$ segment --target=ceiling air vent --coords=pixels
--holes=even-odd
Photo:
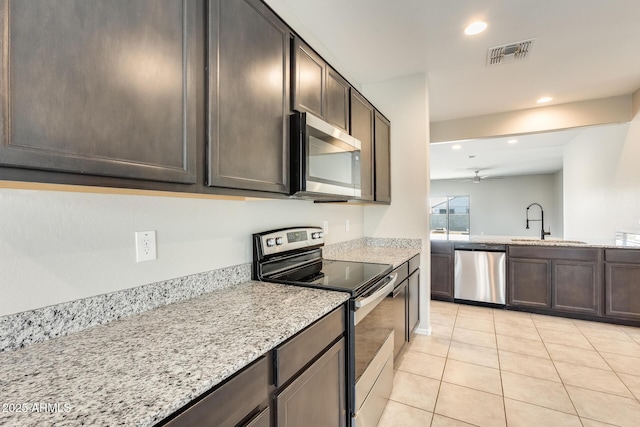
[[[499,46],[495,47],[489,48],[487,58],[487,66],[492,66],[500,64],[523,60],[530,56],[535,39],[530,39],[522,41]]]

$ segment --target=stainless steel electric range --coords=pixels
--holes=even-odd
[[[397,274],[392,272],[392,265],[369,263],[325,260],[322,255],[324,237],[322,227],[296,227],[253,234],[253,279],[257,280],[346,292],[350,293],[347,338],[348,343],[347,356],[347,376],[349,383],[348,404],[353,426],[376,426],[391,392],[393,380],[393,353],[394,347],[393,308],[389,306],[387,296],[393,292]]]

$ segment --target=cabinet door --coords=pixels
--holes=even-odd
[[[287,26],[259,0],[239,0],[235,1],[211,0],[209,6],[209,114],[208,185],[233,188],[284,193],[289,193],[288,95],[290,34]]]
[[[420,291],[419,290],[420,274],[419,269],[409,276],[408,297],[408,302],[407,319],[408,323],[407,332],[407,341],[411,341],[411,336],[419,322]]]
[[[391,172],[390,159],[390,122],[376,110],[375,115],[374,137],[375,141],[375,200],[380,202],[391,203],[391,180],[390,176]]]
[[[293,64],[292,68],[294,73],[292,86],[293,88],[292,101],[293,109],[304,112],[305,111],[313,114],[321,118],[325,119],[326,75],[326,63],[312,49],[299,39],[295,37],[294,44]]]
[[[350,86],[347,81],[342,78],[337,72],[330,67],[327,67],[327,73],[326,80],[327,84],[326,97],[326,121],[335,126],[349,133],[349,112],[350,90]]]
[[[542,308],[551,308],[551,272],[550,261],[545,260],[531,259],[509,258],[508,287],[508,301],[509,305],[518,306],[526,306]]]
[[[432,253],[431,256],[431,296],[435,299],[439,299],[452,300],[454,296],[453,287],[453,255]]]
[[[601,269],[598,263],[586,262],[564,261],[553,261],[553,280],[552,287],[553,291],[552,308],[557,310],[580,313],[599,315],[601,314]]]
[[[605,263],[605,316],[635,320],[640,320],[640,264]]]
[[[189,0],[124,0],[101,2],[81,0],[17,1],[1,0],[0,5],[0,27],[3,47],[0,74],[2,97],[0,104],[0,164],[35,169],[181,183],[196,183],[196,117],[194,63],[196,59],[196,2]]]
[[[343,338],[328,350],[275,398],[277,426],[282,427],[295,427],[300,426],[311,427],[346,426],[347,417],[346,408],[345,353],[345,340]]]
[[[374,107],[369,103],[358,93],[354,89],[351,92],[351,135],[361,141],[361,149],[360,164],[361,172],[360,179],[361,195],[360,199],[374,201],[374,154],[373,150],[374,138]]]

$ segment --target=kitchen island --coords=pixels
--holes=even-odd
[[[640,247],[631,245],[621,245],[619,241],[605,241],[601,240],[581,241],[553,239],[544,240],[520,237],[473,236],[465,240],[470,243],[505,245],[507,257],[506,268],[506,308],[576,318],[634,325],[640,324]],[[453,301],[454,295],[455,241],[432,240],[432,298]]]
[[[162,307],[59,338],[0,353],[0,401],[4,410],[0,412],[0,425],[22,426],[71,425],[111,426],[116,425],[147,426],[154,425],[197,398],[344,303],[350,296],[345,293],[250,281]]]

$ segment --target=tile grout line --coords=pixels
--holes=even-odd
[[[499,351],[496,327],[495,323],[496,321],[495,317],[495,313],[492,312],[494,321],[493,320],[494,331],[496,331],[495,335],[496,353],[498,361],[498,368],[500,377],[500,381],[502,394],[502,399],[504,416],[505,426],[508,427],[509,424],[508,419],[506,405],[506,397],[504,389],[504,384],[502,374],[502,369],[500,359],[500,351]]]
[[[558,378],[572,406],[574,414],[567,412],[518,399],[513,400],[544,409],[576,417],[582,425],[584,425],[583,418],[578,412],[574,400],[569,393],[567,388],[570,384],[566,384],[559,371],[556,364],[561,362],[573,366],[594,369],[607,372],[614,372],[615,376],[623,385],[629,396],[620,395],[607,391],[595,390],[588,387],[571,385],[573,387],[590,392],[599,393],[640,403],[640,397],[637,397],[626,383],[620,376],[625,372],[617,372],[608,360],[604,358],[602,352],[594,345],[594,341],[600,338],[629,343],[640,344],[626,330],[618,328],[629,340],[625,340],[598,336],[598,331],[593,334],[584,333],[583,329],[588,329],[590,325],[586,323],[579,325],[573,321],[567,323],[572,325],[577,331],[569,331],[545,326],[544,321],[546,317],[553,318],[552,316],[539,315],[543,324],[538,325],[532,315],[527,316],[532,322],[539,340],[533,340],[528,337],[501,334],[497,334],[496,322],[509,323],[508,319],[497,319],[494,310],[490,310],[494,337],[495,350],[497,355],[505,419],[505,425],[508,425],[506,405],[506,398],[503,379],[503,371],[500,354],[500,349],[498,345],[498,335],[504,335],[505,337],[542,342],[548,359],[525,353],[513,353],[551,361]],[[604,369],[599,366],[592,366],[573,361],[562,361],[553,357],[549,348],[550,344],[558,345],[579,351],[582,347],[569,345],[565,342],[555,343],[544,341],[539,329],[549,329],[561,334],[574,334],[583,338],[593,352],[599,356],[611,370]],[[433,424],[436,415],[456,420],[456,418],[436,413],[435,408],[440,397],[440,393],[443,382],[467,389],[495,395],[497,394],[472,387],[444,381],[444,374],[449,360],[458,360],[450,359],[452,343],[456,342],[463,345],[485,349],[493,348],[467,342],[454,340],[453,336],[456,328],[476,333],[491,333],[484,330],[469,329],[461,326],[459,320],[474,318],[473,314],[469,316],[460,315],[459,304],[455,312],[455,319],[451,328],[451,333],[449,337],[449,343],[445,357],[445,365],[440,378],[431,424]],[[626,354],[613,352],[614,355],[624,357],[636,357]],[[478,366],[487,367],[480,364],[462,360],[462,362]],[[484,316],[476,316],[475,320],[489,320]],[[528,375],[519,374],[532,378],[539,378]],[[624,375],[638,376],[632,374]],[[602,329],[606,333],[606,328]]]
[[[533,321],[533,323],[546,351],[557,375],[561,382],[563,388],[575,412],[575,414],[578,418],[580,423],[584,425],[580,417],[580,413],[578,411],[575,403],[573,399],[567,389],[567,385],[560,374],[557,367],[554,362],[554,359],[552,355],[547,346],[547,344],[540,333],[538,326]]]
[[[434,404],[433,413],[430,425],[432,426],[436,413],[436,409],[439,397],[440,397],[440,392],[443,381],[444,373],[446,368],[451,345],[452,340],[451,339],[453,335],[453,331],[455,328],[455,323],[457,322],[457,318],[458,308],[457,308],[453,326],[450,338],[449,343],[445,357],[445,361],[438,387]]]
[[[628,387],[625,381],[621,378],[619,374],[609,362],[601,353],[600,351],[586,335],[585,334],[585,338],[599,355],[611,369],[611,370],[629,393],[633,396],[638,403],[640,403],[640,401],[635,395],[632,390]],[[621,396],[619,397],[623,397],[625,396]]]

